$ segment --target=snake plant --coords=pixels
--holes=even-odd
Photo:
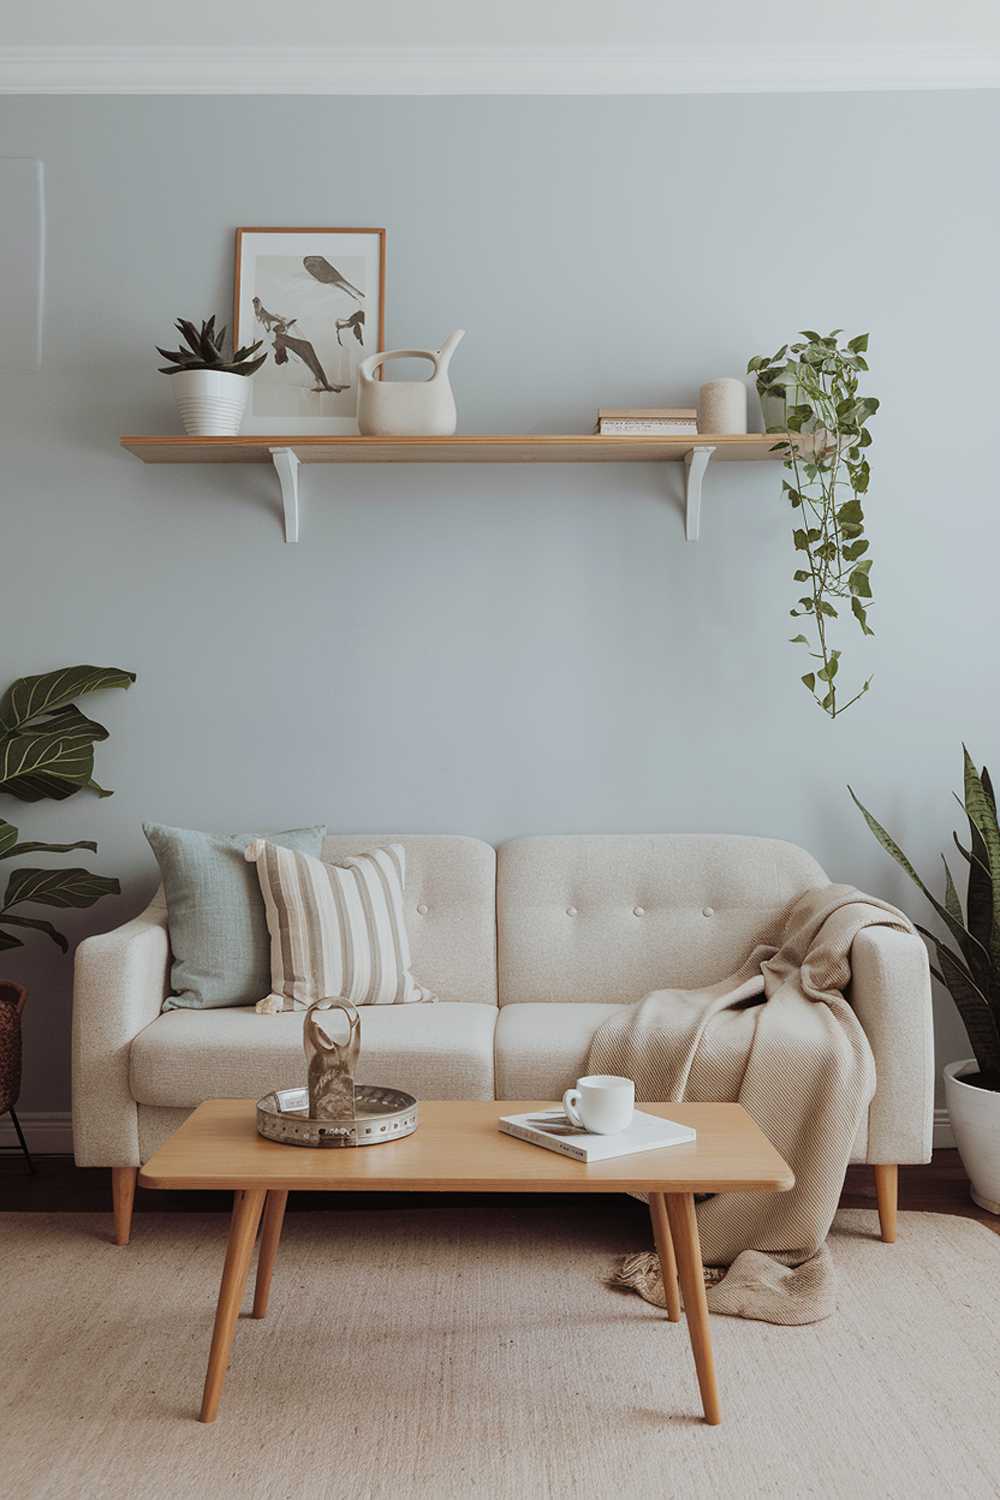
[[[184,371],[209,370],[246,376],[252,375],[267,359],[267,353],[256,359],[252,358],[262,346],[263,340],[235,350],[228,361],[222,353],[226,330],[225,325],[216,333],[214,315],[206,322],[202,321],[200,332],[191,321],[181,318],[177,319],[175,325],[188,346],[172,351],[157,347],[157,352],[169,362],[167,366],[159,368],[159,372],[171,375]]]
[[[63,800],[86,788],[103,797],[112,794],[93,779],[94,743],[108,737],[105,727],[81,713],[73,699],[107,687],[126,687],[135,680],[135,673],[118,668],[79,666],[15,680],[0,700],[0,791],[22,801]],[[121,893],[118,880],[79,868],[44,868],[23,866],[11,872],[0,907],[0,951],[23,946],[13,928],[44,933],[65,952],[68,947],[67,938],[48,921],[23,915],[19,908],[32,904],[62,909],[89,907],[105,895]],[[91,839],[62,844],[33,841],[19,842],[18,829],[0,817],[0,860],[38,853],[64,853],[79,849],[96,852],[97,845]]]
[[[922,928],[917,929],[935,948],[939,966],[931,965],[934,976],[950,992],[964,1024],[979,1067],[979,1076],[963,1080],[1000,1093],[1000,827],[994,790],[986,767],[979,772],[964,745],[964,807],[969,826],[969,848],[953,833],[954,844],[969,867],[965,912],[944,854],[944,903],[932,894],[902,850],[848,787],[875,838],[918,886],[952,936],[955,947]]]

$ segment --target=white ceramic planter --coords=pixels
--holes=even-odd
[[[972,1058],[951,1063],[944,1068],[946,1100],[952,1127],[963,1164],[970,1178],[972,1199],[981,1207],[994,1214],[1000,1214],[1000,1093],[983,1089],[963,1081],[963,1075],[978,1072],[978,1065]]]
[[[203,436],[233,436],[239,433],[248,400],[251,377],[222,371],[197,370],[183,371],[170,377],[185,434]]]

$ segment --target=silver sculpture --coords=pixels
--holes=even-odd
[[[318,1000],[308,1008],[304,1021],[303,1042],[307,1065],[307,1083],[310,1115],[313,1119],[331,1121],[353,1121],[355,1117],[355,1077],[361,1042],[361,1018],[354,1004],[336,997]],[[338,1042],[327,1033],[319,1023],[316,1012],[339,1010],[346,1015],[348,1022],[348,1036],[346,1042]]]
[[[413,1133],[417,1126],[417,1100],[402,1090],[379,1085],[354,1084],[361,1044],[361,1018],[354,1005],[340,997],[327,997],[308,1007],[303,1019],[303,1041],[307,1067],[307,1087],[274,1090],[257,1102],[257,1130],[265,1138],[286,1145],[310,1147],[355,1147],[396,1141]],[[338,1043],[320,1024],[318,1012],[340,1010],[348,1019],[347,1039]]]

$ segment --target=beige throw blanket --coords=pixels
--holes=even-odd
[[[655,991],[602,1026],[593,1037],[587,1071],[632,1077],[638,1101],[739,1101],[794,1170],[796,1185],[787,1193],[725,1193],[699,1203],[697,1214],[704,1264],[726,1272],[707,1272],[709,1310],[784,1324],[809,1323],[830,1315],[834,1307],[833,1269],[825,1242],[838,1202],[852,1146],[875,1088],[874,1060],[863,1029],[843,993],[850,979],[849,950],[858,931],[877,924],[913,931],[902,912],[851,887],[833,884],[804,892],[787,910],[779,948],[759,946],[734,975],[704,989]],[[645,1252],[625,1260],[613,1278],[663,1307],[664,1299],[657,1257]]]

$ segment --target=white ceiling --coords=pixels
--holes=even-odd
[[[112,92],[654,92],[774,89],[995,86],[1000,83],[1000,4],[995,0],[743,0],[416,0],[287,0],[266,4],[235,0],[173,0],[163,5],[130,0],[0,0],[0,92]]]

